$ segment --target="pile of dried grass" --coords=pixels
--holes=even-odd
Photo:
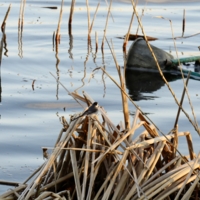
[[[32,199],[79,199],[77,200],[90,199],[96,200],[117,199],[181,199],[191,199],[198,195],[198,190],[200,159],[198,154],[197,158],[193,151],[191,137],[189,132],[180,132],[176,129],[166,136],[160,136],[154,125],[149,123],[139,110],[135,114],[133,122],[130,129],[124,129],[121,125],[115,126],[108,117],[102,107],[98,108],[103,119],[101,121],[96,114],[91,117],[80,118],[68,124],[63,117],[63,128],[60,133],[54,148],[51,154],[45,163],[33,175],[31,183],[21,185],[10,191],[0,196],[0,198],[25,200]],[[178,144],[178,137],[186,135],[190,157],[189,161],[187,156],[176,155],[176,148]],[[135,132],[138,136],[134,137]],[[94,102],[91,98],[89,101]]]

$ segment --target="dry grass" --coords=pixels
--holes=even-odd
[[[119,125],[115,126],[109,118],[103,108],[99,108],[101,119],[96,114],[91,117],[80,118],[68,123],[63,117],[63,126],[52,152],[45,163],[34,174],[29,183],[25,182],[14,189],[0,196],[0,198],[19,199],[52,199],[56,198],[71,199],[99,199],[103,200],[110,199],[164,199],[169,198],[173,199],[186,196],[187,194],[187,199],[194,197],[198,184],[200,161],[199,154],[196,158],[193,149],[190,132],[179,132],[176,130],[165,136],[160,136],[154,125],[149,123],[139,110],[136,112],[130,129],[125,129]],[[177,143],[180,136],[186,137],[190,156],[180,156],[173,152],[174,146],[170,141],[175,138]],[[79,96],[84,102],[94,102],[86,93],[84,98]],[[71,95],[78,97],[77,94],[71,93]]]

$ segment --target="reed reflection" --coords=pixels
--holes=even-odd
[[[165,85],[164,81],[163,80],[158,72],[142,71],[126,69],[126,86],[129,91],[129,94],[131,98],[135,101],[144,100],[148,100],[156,98],[156,96],[150,95],[152,93],[160,89]],[[181,76],[168,73],[164,73],[164,75],[167,81],[169,82],[174,81],[180,78],[181,78]]]
[[[59,66],[58,68],[60,61],[60,60],[58,56],[58,52],[59,48],[58,48],[60,40],[55,40],[55,44],[56,48],[55,46],[55,52],[56,64],[57,78],[57,84],[56,95],[57,101],[59,99],[58,95],[59,87],[59,76],[60,78],[59,71]]]
[[[86,69],[87,71],[87,63],[89,56],[91,52],[92,47],[91,43],[91,39],[90,35],[88,35],[87,46],[87,52],[86,57],[84,63],[84,69],[83,78],[81,79],[82,83],[83,84],[74,91],[76,92],[80,89],[84,87],[85,83],[84,79],[86,78],[87,73]]]
[[[25,0],[21,0],[20,7],[19,17],[18,24],[18,54],[20,58],[23,58],[23,51],[22,47],[23,47],[22,37],[23,29],[24,17],[24,13],[26,1]]]
[[[3,50],[4,47],[5,51],[4,55],[8,57],[7,53],[8,51],[7,47],[6,36],[5,32],[6,24],[7,19],[10,12],[11,6],[11,4],[10,4],[6,13],[3,21],[1,26],[2,36],[1,42],[0,45],[0,68],[1,66],[2,58]],[[1,79],[1,67],[0,70],[0,102],[2,102],[1,94],[2,94]]]
[[[73,55],[72,51],[73,47],[73,35],[69,33],[69,47],[68,51],[69,55],[69,58],[73,60]]]

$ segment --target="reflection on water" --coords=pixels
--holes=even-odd
[[[26,1],[21,1],[20,8],[19,16],[18,25],[18,54],[20,58],[23,58],[23,45],[22,36],[23,32],[24,18],[24,13],[25,9]]]
[[[162,78],[159,73],[160,72],[139,71],[137,70],[128,69],[126,71],[126,84],[128,91],[129,89],[129,94],[134,101],[144,100],[148,100],[156,98],[156,96],[151,96],[150,94],[162,88],[165,84]],[[164,73],[164,75],[167,81],[170,82],[174,81],[181,78],[181,76],[169,73]]]
[[[8,57],[7,53],[8,53],[6,38],[6,32],[5,34],[6,25],[6,21],[8,17],[10,11],[11,5],[9,6],[3,21],[1,26],[2,36],[0,44],[0,102],[2,101],[1,98],[2,100],[1,96],[2,92],[1,79],[1,66],[3,51],[3,49],[5,49],[4,56]]]
[[[73,52],[72,54],[73,46],[73,35],[69,34],[69,47],[68,51],[69,55],[69,58],[73,60]]]

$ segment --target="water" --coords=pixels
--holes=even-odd
[[[86,2],[76,1],[75,11],[72,26],[72,37],[68,33],[68,22],[70,3],[65,1],[61,26],[61,38],[57,56],[52,41],[53,32],[57,29],[60,9],[60,1],[28,1],[25,7],[23,33],[18,32],[18,23],[20,7],[19,1],[12,0],[0,2],[0,21],[3,21],[8,5],[12,3],[11,10],[7,20],[6,29],[6,46],[3,50],[1,66],[1,85],[2,89],[0,111],[0,133],[1,137],[0,144],[0,179],[11,181],[22,182],[39,166],[44,162],[42,154],[42,147],[52,147],[62,127],[59,117],[64,116],[69,121],[69,115],[82,111],[82,109],[53,78],[50,72],[54,74],[71,91],[77,90],[80,94],[85,91],[105,108],[109,116],[116,125],[123,119],[120,93],[115,85],[101,70],[93,71],[96,67],[104,67],[111,76],[118,80],[118,76],[113,59],[108,46],[105,41],[103,56],[100,48],[104,32],[107,13],[106,3],[102,1],[94,23],[91,35],[91,44],[88,45],[87,35],[88,31]],[[199,32],[198,31],[200,15],[198,10],[199,2],[185,3],[181,1],[166,3],[161,4],[140,2],[138,9],[139,14],[144,8],[145,10],[142,20],[147,35],[160,39],[151,43],[156,46],[175,55],[175,51],[169,20],[172,19],[173,30],[175,37],[182,36],[182,21],[183,9],[186,9],[186,22],[185,37]],[[173,128],[177,110],[177,106],[168,88],[164,84],[155,90],[141,93],[148,98],[135,102],[166,135]],[[123,67],[123,54],[122,50],[123,40],[116,38],[125,35],[128,29],[132,13],[132,6],[127,2],[113,1],[112,16],[109,20],[106,34],[108,41],[112,40],[119,65]],[[199,55],[198,44],[200,35],[175,40],[179,56],[186,56]],[[195,80],[189,80],[189,93],[198,122],[200,112],[199,105],[200,93],[199,89],[200,82]],[[179,131],[191,131],[195,152],[198,153],[199,136],[183,113],[181,113],[179,121]],[[182,97],[183,83],[182,79],[175,79],[169,83],[178,99]],[[181,138],[179,142],[179,148],[182,154],[187,155],[188,151],[185,138]],[[98,1],[94,0],[90,2],[91,22],[95,11]],[[95,54],[95,30],[98,34],[99,49]],[[191,117],[191,110],[185,97],[184,108]],[[137,27],[136,18],[134,21],[131,32],[135,34]],[[4,192],[8,187],[0,185],[0,193]],[[135,112],[134,106],[130,103],[130,111]],[[42,8],[51,6],[57,7],[57,9]],[[156,18],[156,16],[161,16],[167,19]],[[31,86],[35,79],[34,87]],[[129,42],[128,47],[132,44]]]

